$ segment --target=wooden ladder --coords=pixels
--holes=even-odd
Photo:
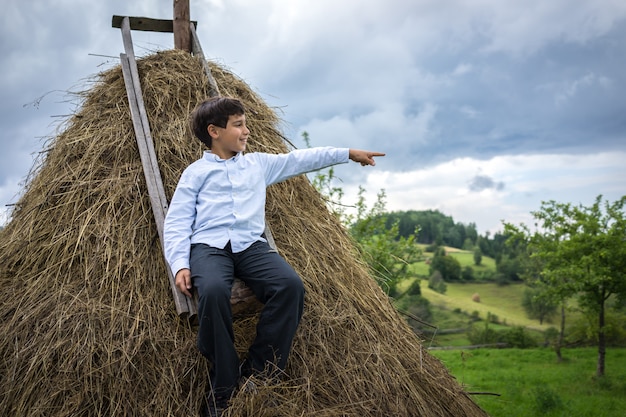
[[[163,32],[173,32],[173,21],[139,17],[113,16],[112,27],[121,29],[125,53],[120,54],[122,70],[128,98],[132,120],[152,208],[162,249],[164,245],[164,222],[168,207],[168,202],[166,197],[143,98],[131,35],[131,30]],[[187,315],[191,318],[197,314],[197,298],[190,299],[180,292],[175,284],[175,277],[166,263],[166,268],[176,308],[178,315]],[[191,21],[189,26],[190,30],[192,48],[191,53],[201,61],[209,84],[209,97],[220,96],[219,89],[206,61],[195,30],[197,22]],[[236,279],[232,289],[231,302],[233,306],[244,303],[249,304],[254,304],[254,295],[241,281]],[[275,242],[268,226],[266,226],[265,235],[270,245],[276,250]]]

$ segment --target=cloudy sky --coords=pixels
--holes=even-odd
[[[612,202],[626,193],[626,2],[619,0],[377,0],[191,0],[191,18],[198,21],[198,33],[206,55],[240,76],[272,106],[281,108],[285,134],[302,148],[301,132],[307,131],[314,146],[330,145],[369,149],[388,153],[375,168],[343,165],[337,172],[350,204],[360,183],[373,195],[385,188],[388,210],[437,209],[463,223],[475,222],[480,232],[502,230],[501,221],[533,223],[530,213],[547,200],[589,205],[599,193]],[[68,91],[82,89],[89,77],[118,63],[123,47],[119,30],[110,27],[113,14],[171,19],[173,0],[5,0],[0,20],[0,90],[1,94],[0,223],[6,222],[8,205],[14,203],[45,137],[54,136],[64,115],[71,114],[76,105]],[[173,47],[172,35],[132,32],[137,56]]]

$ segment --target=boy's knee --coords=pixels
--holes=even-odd
[[[223,282],[212,282],[210,283],[205,283],[204,285],[200,285],[196,287],[198,294],[200,302],[217,303],[226,301],[230,302],[231,288],[227,283]]]
[[[304,296],[305,291],[303,282],[300,277],[296,273],[287,279],[284,284],[283,290],[293,296],[300,298]]]

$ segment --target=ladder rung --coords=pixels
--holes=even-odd
[[[142,17],[129,17],[130,28],[131,30],[148,31],[169,33],[173,33],[173,20],[157,19]],[[112,27],[117,28],[121,28],[123,20],[125,16],[114,15],[112,19]],[[197,21],[191,21],[190,23],[197,27]]]

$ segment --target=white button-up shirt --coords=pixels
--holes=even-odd
[[[210,152],[206,151],[201,159],[191,164],[182,174],[166,215],[164,229],[164,250],[166,259],[174,275],[181,269],[189,267],[190,245],[197,243],[202,243],[219,248],[224,248],[230,240],[233,253],[241,252],[259,240],[264,240],[261,236],[265,228],[265,215],[266,187],[294,176],[337,164],[348,162],[349,149],[325,147],[297,150],[284,154],[272,154],[260,153],[238,154],[229,159],[225,160]]]

